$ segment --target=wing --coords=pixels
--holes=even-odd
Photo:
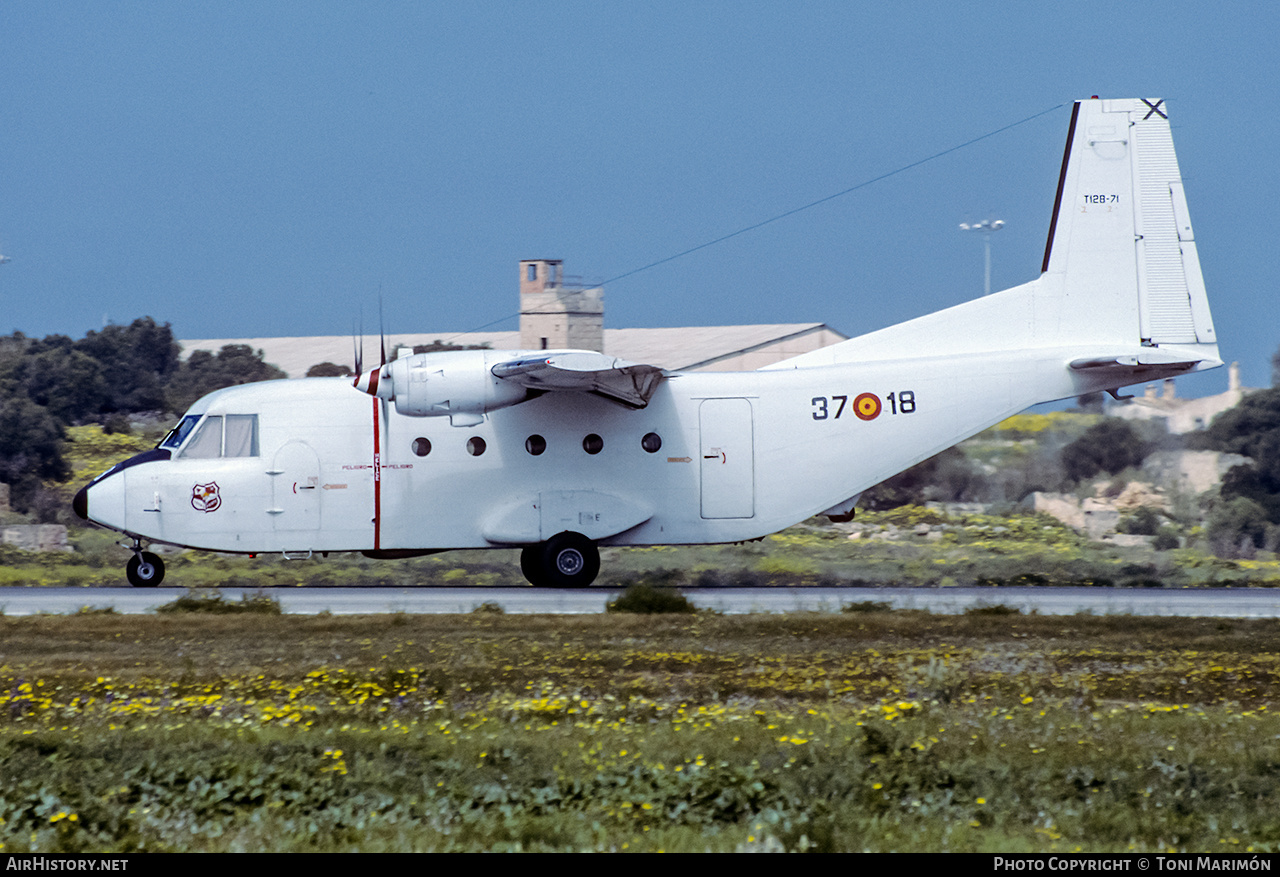
[[[511,360],[494,364],[490,371],[496,377],[534,390],[591,392],[636,409],[645,408],[667,373],[656,366],[632,363],[600,353],[584,351],[567,351]]]

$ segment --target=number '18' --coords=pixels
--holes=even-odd
[[[889,403],[891,414],[907,414],[914,413],[916,409],[916,404],[914,391],[910,390],[906,390],[898,393],[891,393],[887,395],[886,400]]]

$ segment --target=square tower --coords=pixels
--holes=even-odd
[[[578,349],[604,352],[603,313],[603,287],[587,288],[579,278],[567,278],[562,272],[562,260],[531,259],[520,261],[520,346],[525,349]]]

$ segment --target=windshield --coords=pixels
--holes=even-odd
[[[185,415],[180,422],[176,425],[160,443],[157,447],[176,449],[190,433],[192,429],[200,419],[200,415]]]

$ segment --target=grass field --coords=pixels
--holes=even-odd
[[[0,851],[735,850],[1118,851],[1277,852],[1280,843],[1280,622],[984,613],[948,617],[898,610],[869,601],[841,614],[509,617],[496,610],[459,616],[310,617],[198,612],[125,617],[105,614],[0,618]],[[1270,553],[1239,562],[1209,556],[1191,526],[1187,548],[1165,551],[1092,542],[1049,518],[1025,514],[956,516],[912,506],[857,516],[858,534],[814,520],[749,545],[604,550],[601,584],[946,586],[985,584],[1280,587],[1280,562]],[[301,561],[183,552],[167,556],[169,583],[200,587],[523,585],[515,551],[458,551],[395,563],[345,555]],[[112,534],[72,526],[73,554],[38,554],[0,545],[0,585],[121,586],[126,555]],[[77,473],[63,496],[109,464],[155,442],[78,426],[69,458]],[[1056,428],[1052,417],[1013,419],[997,438],[1020,438]]]
[[[601,585],[620,587],[643,578],[680,587],[852,585],[856,586],[937,587],[1003,584],[1024,585],[1174,587],[1280,587],[1280,562],[1268,551],[1251,560],[1223,560],[1195,548],[1156,551],[1148,546],[1126,547],[1091,541],[1047,516],[1026,514],[949,516],[926,508],[909,506],[887,512],[860,513],[855,526],[881,531],[853,540],[846,529],[818,518],[744,545],[674,546],[602,549]],[[373,560],[349,553],[287,561],[278,555],[248,557],[185,550],[166,555],[166,584],[197,588],[222,587],[445,586],[524,587],[516,549],[451,551],[409,560]],[[125,586],[124,565],[129,555],[116,534],[80,527],[69,534],[74,552],[31,552],[0,545],[0,586]],[[916,529],[933,527],[935,532],[917,536]]]
[[[5,851],[254,850],[1103,850],[1276,851],[1280,846],[1280,722],[1271,710],[1280,692],[1280,625],[1273,621],[999,615],[935,616],[872,611],[787,616],[427,616],[311,617],[195,614],[0,618],[0,840]]]

